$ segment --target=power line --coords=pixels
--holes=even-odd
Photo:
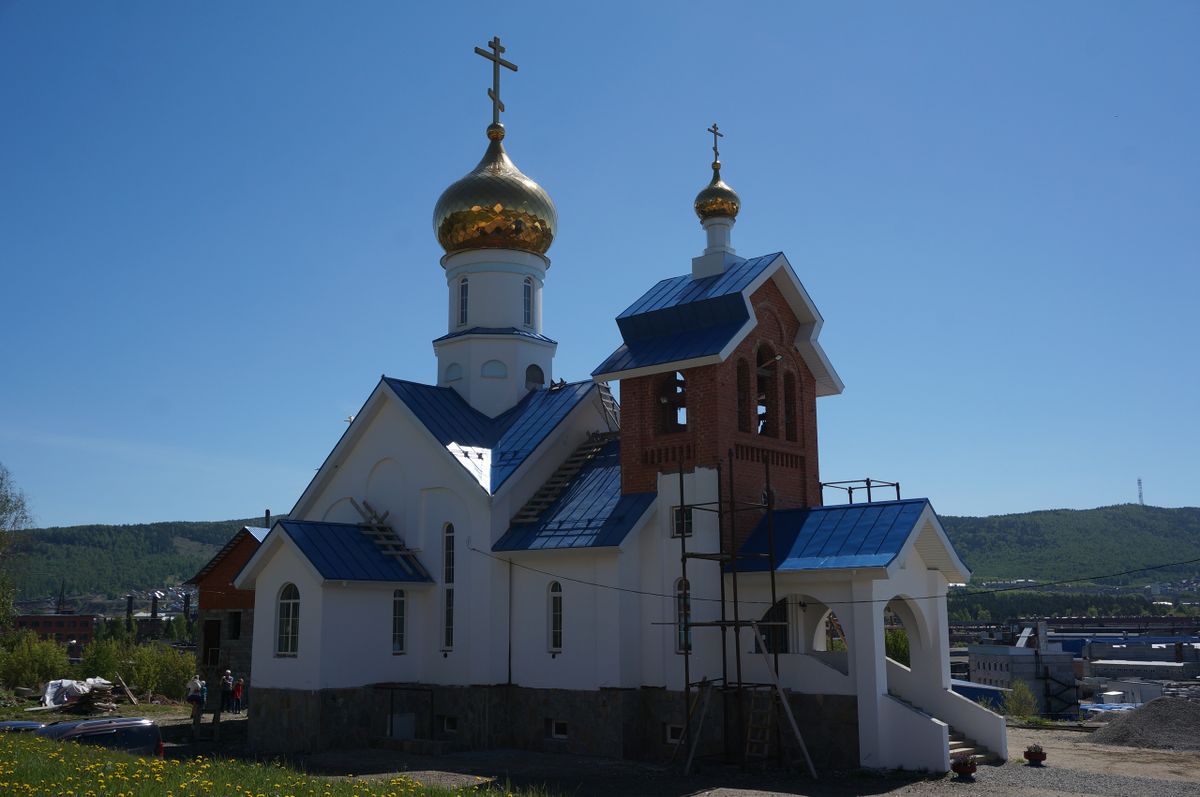
[[[1184,565],[1200,563],[1200,558],[1155,565],[1102,575],[1095,575],[1045,582],[1030,586],[1026,585],[956,593],[960,596],[971,597],[1025,590],[1035,590],[1040,588],[1116,577]],[[577,578],[547,571],[509,559],[504,558],[471,546],[470,550],[497,561],[556,579],[619,592],[674,600],[676,595],[624,587]],[[864,603],[889,603],[893,598],[886,599],[867,599],[823,602],[827,605],[836,605],[840,606]],[[690,595],[692,601],[721,602],[721,598],[707,598]],[[770,605],[770,601],[752,600],[740,600],[742,604]],[[909,599],[918,600],[945,597],[940,595],[916,596]]]

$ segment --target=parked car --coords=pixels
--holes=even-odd
[[[163,757],[164,748],[160,728],[153,720],[142,718],[131,718],[113,717],[76,721],[67,721],[52,723],[34,731],[38,735],[62,741],[70,741],[125,751],[137,755]]]
[[[45,727],[45,723],[30,721],[4,721],[0,723],[0,732],[11,732],[18,733],[31,732],[39,729]]]

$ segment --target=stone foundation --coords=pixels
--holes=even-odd
[[[383,737],[427,739],[448,743],[456,749],[516,748],[537,751],[656,761],[668,759],[674,747],[669,734],[671,726],[683,726],[685,714],[683,694],[660,688],[579,690],[538,689],[504,685],[459,687],[406,684],[391,684],[313,691],[256,688],[249,714],[249,744],[257,753],[291,753],[366,746]],[[790,704],[818,771],[858,767],[857,704],[853,696],[790,694]],[[738,758],[744,746],[744,725],[733,694],[713,693],[705,716],[699,754]]]

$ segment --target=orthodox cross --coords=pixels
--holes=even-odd
[[[493,124],[499,124],[499,114],[506,109],[500,98],[500,67],[502,66],[515,72],[519,68],[514,64],[500,56],[507,50],[501,45],[499,37],[495,36],[487,45],[493,52],[489,52],[479,47],[474,48],[475,53],[485,58],[493,63],[493,87],[486,92],[493,103]]]
[[[713,125],[706,131],[713,134],[714,142],[713,148],[714,154],[714,161],[719,162],[718,139],[720,137],[724,137],[724,134],[719,132],[718,125],[714,121]]]

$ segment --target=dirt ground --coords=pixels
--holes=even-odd
[[[846,797],[850,795],[888,795],[923,797],[954,794],[969,797],[1024,795],[1031,797],[1069,797],[1098,795],[1117,797],[1200,797],[1200,753],[1110,746],[1089,742],[1090,733],[1057,729],[1009,728],[1009,749],[1014,758],[1001,765],[981,766],[973,783],[958,781],[952,776],[924,777],[908,773],[820,773],[820,780],[782,771],[744,772],[733,766],[706,763],[697,774],[685,777],[662,766],[592,757],[545,754],[513,750],[455,753],[439,756],[418,756],[377,749],[335,751],[291,758],[291,765],[311,773],[337,777],[386,778],[401,772],[425,784],[455,787],[484,782],[507,782],[515,786],[542,786],[555,793],[577,797],[632,795],[643,797],[768,797],[772,795],[808,795],[812,797]],[[245,756],[245,716],[223,719],[220,741],[207,738],[211,716],[206,716],[201,740],[192,742],[186,717],[162,723],[174,757],[207,754]],[[1034,742],[1047,752],[1046,767],[1029,767],[1020,760],[1020,752]]]
[[[1200,795],[1200,752],[1190,751],[1155,750],[1090,743],[1088,733],[1055,730],[1010,728],[1008,734],[1010,754],[1017,756],[1030,744],[1039,743],[1047,753],[1047,764],[1084,773],[1116,774],[1131,777],[1178,781],[1197,784],[1197,794]]]

